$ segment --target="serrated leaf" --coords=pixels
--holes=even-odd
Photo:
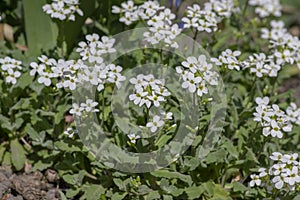
[[[42,171],[52,166],[53,164],[53,162],[51,161],[48,163],[42,162],[44,161],[39,160],[39,162],[38,160],[30,170],[30,172],[33,172],[37,170]]]
[[[224,149],[220,149],[214,152],[209,153],[205,159],[205,163],[209,164],[214,163],[220,163],[224,162],[224,161],[226,157],[227,153]]]
[[[189,199],[199,199],[202,194],[203,194],[205,190],[204,190],[203,186],[191,186],[193,187],[185,188],[185,192],[188,196]]]
[[[239,154],[236,148],[232,143],[233,142],[227,141],[221,145],[228,151],[229,155],[235,157],[233,158],[238,158]]]
[[[166,170],[158,170],[150,173],[152,174],[152,175],[156,177],[173,178],[179,179],[183,181],[184,182],[189,183],[187,184],[191,185],[193,181],[192,180],[190,176],[189,175],[185,175],[178,172],[173,172]]]
[[[145,199],[145,200],[149,200],[160,199],[160,195],[158,191],[153,191],[149,193],[145,196],[144,195]]]
[[[82,170],[77,174],[67,174],[62,176],[62,177],[64,180],[66,182],[72,185],[76,185],[80,186],[82,183],[84,177],[86,173],[84,170]]]
[[[90,200],[99,199],[99,198],[101,194],[105,194],[105,188],[101,185],[91,184],[87,184],[89,185],[84,185],[82,189],[84,191],[84,195],[79,199]]]
[[[127,192],[126,192],[122,194],[118,193],[114,193],[111,198],[112,199],[116,200],[120,200],[124,199],[127,195]]]
[[[54,143],[54,146],[63,151],[70,152],[81,152],[82,149],[77,146],[74,145],[76,144],[77,145],[82,145],[81,143],[77,143],[73,142],[74,144],[70,143],[68,143],[65,141],[58,141]]]

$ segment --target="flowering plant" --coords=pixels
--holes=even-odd
[[[52,183],[61,199],[293,199],[297,199],[300,188],[299,154],[300,107],[288,82],[297,81],[300,67],[300,42],[297,33],[297,10],[288,11],[290,3],[277,0],[210,0],[200,3],[176,0],[167,3],[154,0],[134,0],[116,1],[42,0],[38,2],[14,0],[14,5],[3,3],[0,30],[0,164],[9,166],[15,172],[31,173],[37,171],[56,170],[60,178]],[[22,192],[12,186],[12,190],[6,189],[0,196],[17,194],[25,197]],[[40,187],[34,189],[40,193],[35,199],[46,198]],[[293,5],[300,9],[299,2]]]

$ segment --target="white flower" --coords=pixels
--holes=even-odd
[[[189,73],[185,76],[184,77],[185,81],[182,83],[182,87],[184,88],[188,88],[188,89],[190,93],[194,93],[195,92],[197,88],[196,85],[202,81],[202,78],[200,77],[195,77],[193,73]]]
[[[148,95],[148,92],[144,92],[143,89],[139,88],[141,89],[139,89],[133,94],[129,95],[130,102],[131,101],[133,101],[135,105],[141,104],[140,103],[143,98],[144,97]]]
[[[268,175],[267,171],[266,173],[266,168],[260,168],[258,171],[260,172],[259,177],[264,177]]]
[[[131,133],[128,135],[128,139],[129,138],[131,143],[135,144],[137,139],[142,138],[140,136],[133,133]]]
[[[77,103],[73,103],[72,106],[72,110],[71,108],[70,113],[75,115],[80,116],[82,115],[82,110],[83,112],[84,108],[79,106]]]
[[[51,80],[52,74],[46,73],[48,72],[43,72],[39,78],[38,77],[38,81],[40,84],[44,84],[46,86],[50,86],[51,84]]]
[[[196,67],[197,59],[194,57],[188,57],[187,60],[182,62],[182,66],[186,67],[187,68],[193,73],[195,73],[197,70],[197,65]]]
[[[148,99],[152,101],[155,107],[159,107],[160,106],[160,102],[164,102],[165,100],[166,99],[162,96],[157,96],[153,91],[151,96],[148,96]]]
[[[275,185],[275,188],[280,189],[282,189],[284,185],[284,176],[280,175],[282,176],[275,176],[272,180],[272,181]]]
[[[153,117],[153,121],[152,122],[148,122],[146,125],[146,127],[150,128],[151,132],[153,132],[153,133],[157,131],[158,128],[163,126],[164,125],[164,121],[162,120],[161,120],[160,116],[156,115]]]
[[[286,166],[286,164],[277,164],[273,165],[272,169],[273,167],[273,174],[276,175],[280,175],[284,170]]]
[[[271,128],[272,126],[271,133],[272,137],[276,137],[281,138],[283,137],[282,131],[281,133],[280,128],[278,125],[276,121],[272,120],[271,123]]]
[[[166,112],[161,110],[160,113],[163,119],[167,120],[171,120],[173,115],[173,113],[171,112],[167,112],[166,114]]]
[[[208,93],[208,89],[205,84],[205,81],[203,81],[198,85],[197,90],[197,95],[201,97],[202,95],[203,97],[203,95]]]
[[[278,51],[274,53],[275,57],[277,58],[276,61],[277,64],[282,64],[286,62],[292,64],[294,63],[294,59],[292,55],[290,50],[286,49],[282,52],[278,52]]]
[[[294,164],[296,165],[299,163],[295,160],[298,158],[298,154],[296,153],[290,155],[288,154],[286,154],[283,156],[281,161],[284,163],[290,164]]]
[[[275,161],[281,161],[281,160],[283,156],[280,152],[273,152],[271,156],[270,155],[270,159],[274,160]]]
[[[72,138],[74,136],[75,132],[72,128],[69,127],[69,129],[68,127],[66,131],[64,131],[64,135],[65,134],[70,138]]]
[[[292,170],[288,169],[285,170],[286,174],[286,177],[284,179],[285,182],[292,186],[296,185],[295,184],[295,183],[299,183],[300,181],[300,177],[298,171],[299,170],[298,166],[294,166],[293,165]]]
[[[262,97],[264,98],[257,97],[255,100],[255,101],[259,106],[264,105],[265,105],[265,106],[269,104],[269,97]]]
[[[8,72],[8,77],[7,75],[5,79],[6,83],[9,83],[16,84],[17,80],[17,77],[18,79],[21,75],[22,74],[18,71],[14,71],[13,69],[10,69],[6,72]]]
[[[84,108],[86,112],[99,112],[99,110],[94,108],[98,105],[98,102],[95,102],[91,99],[87,99],[85,103],[81,103],[80,106],[80,107]]]
[[[252,179],[249,184],[251,186],[249,187],[254,187],[255,185],[260,186],[261,184],[261,180],[259,176],[254,174],[250,175],[250,178]]]
[[[263,62],[260,62],[256,63],[256,64],[254,68],[250,68],[250,72],[252,73],[256,73],[256,76],[261,78],[263,75],[268,73],[268,71],[264,68],[265,64]]]

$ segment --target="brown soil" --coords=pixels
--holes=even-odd
[[[38,171],[28,174],[19,174],[21,175],[14,174],[9,166],[0,166],[0,199],[5,200],[43,200],[41,199],[50,200],[60,200],[60,192],[58,188],[58,177],[57,173],[53,170],[48,169],[44,174]]]

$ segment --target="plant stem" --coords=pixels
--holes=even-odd
[[[197,39],[198,31],[197,29],[196,31],[193,38],[194,46],[193,44],[192,54],[194,54],[195,48],[195,44]]]
[[[243,16],[245,16],[247,8],[248,8],[249,0],[246,0],[245,5],[243,11]]]
[[[100,125],[103,130],[104,126],[103,128],[104,125],[104,117],[105,111],[104,113],[105,109],[104,111],[105,107],[105,103],[104,90],[102,93],[102,101],[101,99],[102,105],[101,104],[102,108],[102,117],[101,124]]]

